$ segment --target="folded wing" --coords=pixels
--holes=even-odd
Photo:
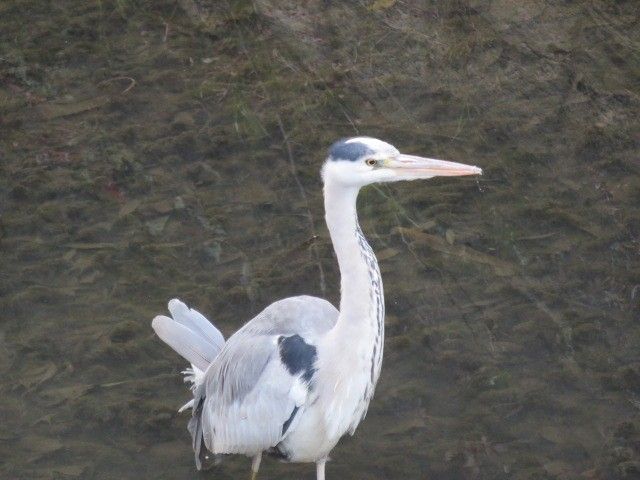
[[[313,395],[314,374],[317,351],[315,346],[317,339],[335,324],[338,312],[330,303],[314,297],[293,297],[272,304],[230,338],[206,373],[203,384],[195,391],[193,417],[190,423],[198,465],[202,444],[213,453],[238,453],[254,455],[277,445],[293,430]]]

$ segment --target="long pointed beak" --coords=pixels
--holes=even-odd
[[[385,166],[393,170],[400,178],[409,179],[429,178],[437,176],[457,176],[478,175],[482,175],[482,169],[478,167],[454,162],[427,158],[411,155],[401,154],[396,157],[385,162]]]

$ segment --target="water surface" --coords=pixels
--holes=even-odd
[[[202,475],[195,471],[186,425],[188,417],[175,411],[189,397],[179,374],[185,363],[153,335],[149,321],[176,295],[206,314],[227,336],[275,299],[303,292],[338,300],[338,272],[323,219],[319,169],[328,145],[338,137],[362,134],[382,137],[407,152],[480,165],[485,176],[368,188],[360,194],[359,209],[363,228],[379,255],[387,299],[385,358],[380,382],[366,421],[334,450],[327,478],[550,479],[638,478],[640,474],[640,161],[640,29],[636,2],[382,1],[368,2],[219,2],[120,0],[73,1],[7,0],[0,5],[0,474],[7,479],[94,478],[249,478],[249,461],[231,457],[218,472]],[[314,478],[314,467],[265,461],[261,478]]]

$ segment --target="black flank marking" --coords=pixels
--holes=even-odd
[[[193,411],[193,415],[192,416],[200,415],[202,410],[203,404],[206,398],[204,395],[199,398],[198,403],[195,409],[191,410]]]
[[[199,458],[201,465],[201,470],[208,470],[212,468],[216,464],[217,460],[217,456],[208,451],[204,442],[204,438],[201,438],[201,443],[199,453]]]
[[[295,406],[290,416],[285,422],[282,427],[282,435],[284,435],[288,429],[295,416],[299,409],[299,407]]]
[[[270,456],[282,461],[289,461],[290,456],[289,453],[281,449],[281,444],[279,444],[267,450],[266,453]]]
[[[287,369],[292,375],[296,375],[303,371],[302,377],[306,382],[310,381],[315,371],[315,364],[317,356],[317,349],[312,345],[307,344],[298,334],[287,337],[282,336],[278,339],[280,358]]]

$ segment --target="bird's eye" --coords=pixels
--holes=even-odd
[[[372,159],[371,158],[366,160],[365,161],[366,165],[371,166],[376,166],[378,162],[376,161],[378,160]]]

